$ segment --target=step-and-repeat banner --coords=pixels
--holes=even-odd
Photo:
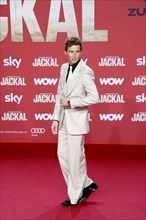
[[[0,71],[1,75],[0,78],[1,93],[0,138],[1,142],[57,142],[57,136],[53,136],[50,129],[54,105],[56,100],[56,96],[61,64],[67,61],[64,52],[64,42],[67,36],[79,36],[83,42],[83,53],[82,57],[83,61],[93,69],[95,74],[95,80],[99,93],[100,99],[100,103],[89,107],[89,116],[91,132],[86,136],[86,143],[111,144],[121,144],[142,145],[146,144],[146,74],[145,70],[146,62],[146,0],[0,0],[0,51],[1,55],[0,62],[1,67]]]

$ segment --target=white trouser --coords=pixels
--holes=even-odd
[[[64,119],[61,129],[59,130],[58,139],[58,150],[57,152],[60,165],[64,178],[68,188],[68,195],[72,204],[76,204],[78,200],[82,195],[83,189],[92,183],[93,181],[87,176],[86,161],[84,146],[84,143],[85,135],[72,135],[67,132],[67,130],[65,120],[65,116]]]

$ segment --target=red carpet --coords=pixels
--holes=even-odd
[[[67,198],[66,191],[66,187],[61,173],[56,154],[56,145],[46,144],[1,144],[1,187],[0,220],[52,220],[56,219],[69,220],[73,219],[78,220],[146,220],[146,215],[145,208],[146,196],[145,187],[146,183],[145,150],[145,146],[110,146],[86,145],[86,151],[88,170],[88,174],[99,185],[99,189],[94,193],[90,197],[86,202],[74,207],[62,207],[61,202]]]

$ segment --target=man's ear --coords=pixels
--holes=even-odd
[[[67,55],[67,53],[68,52],[64,51],[64,54]]]

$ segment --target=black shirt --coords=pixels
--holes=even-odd
[[[79,59],[76,63],[72,65],[69,64],[67,73],[66,78],[66,83],[68,78],[70,67],[71,66],[72,66],[72,74],[74,71],[81,59]]]

